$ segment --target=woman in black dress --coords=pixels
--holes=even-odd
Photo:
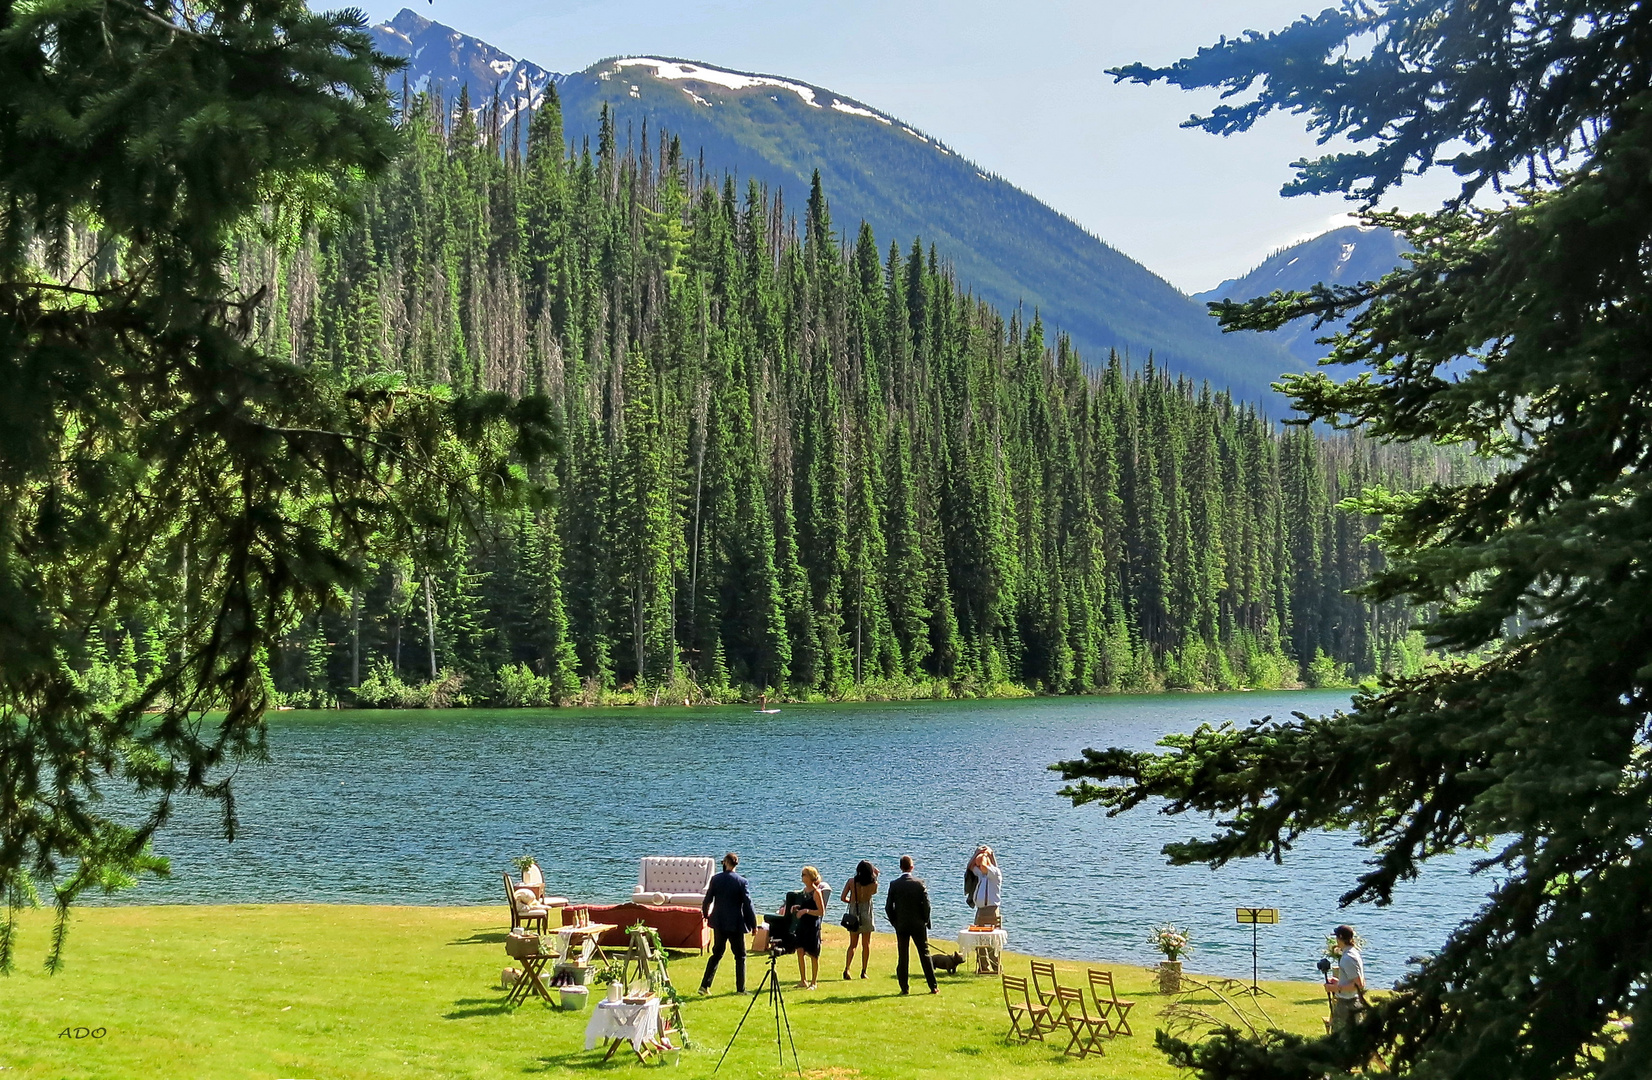
[[[801,903],[790,905],[789,913],[796,916],[794,936],[799,963],[799,989],[811,989],[816,985],[821,944],[821,925],[827,903],[828,890],[814,866],[804,866],[801,873],[804,890]],[[805,954],[810,958],[813,968],[812,974],[805,978]]]

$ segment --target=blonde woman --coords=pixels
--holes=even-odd
[[[811,989],[816,986],[821,948],[821,926],[827,904],[828,890],[814,866],[804,866],[801,872],[803,886],[802,903],[792,903],[786,911],[796,916],[794,938],[799,964],[799,989]],[[805,958],[806,954],[812,963],[813,973],[805,977]]]

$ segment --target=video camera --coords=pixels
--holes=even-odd
[[[1316,967],[1322,976],[1328,976],[1332,968],[1332,963],[1330,959],[1322,956],[1317,962]]]
[[[765,914],[763,917],[769,931],[768,938],[768,951],[776,955],[783,955],[792,951],[796,948],[794,937],[795,916],[788,914]]]
[[[787,892],[785,898],[785,913],[767,914],[763,916],[769,931],[769,952],[775,956],[789,954],[798,947],[796,940],[796,928],[797,916],[791,912],[793,908],[808,906],[811,902],[810,896],[804,892]]]

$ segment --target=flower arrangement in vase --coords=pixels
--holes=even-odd
[[[1179,993],[1181,986],[1181,957],[1192,951],[1188,932],[1173,924],[1167,923],[1154,928],[1149,936],[1148,942],[1166,958],[1159,965],[1159,981],[1161,993],[1170,994]]]

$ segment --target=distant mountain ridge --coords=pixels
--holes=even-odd
[[[861,101],[797,79],[732,70],[688,59],[654,56],[609,58],[575,74],[557,75],[404,9],[394,20],[375,29],[381,50],[410,58],[406,76],[413,89],[438,89],[450,102],[467,83],[473,105],[491,101],[497,86],[503,120],[538,102],[549,82],[556,82],[569,139],[595,138],[602,106],[608,105],[622,138],[665,129],[677,136],[690,156],[702,153],[709,169],[727,170],[783,191],[786,202],[801,209],[813,170],[819,168],[838,231],[852,241],[860,220],[871,224],[883,249],[894,240],[905,252],[916,235],[949,262],[962,285],[1007,314],[1020,306],[1029,320],[1037,308],[1049,332],[1066,331],[1086,358],[1100,364],[1114,348],[1138,366],[1152,353],[1160,366],[1279,410],[1268,384],[1297,363],[1276,343],[1252,335],[1223,335],[1204,309],[1162,279],[1042,202],[963,158],[939,139]]]
[[[478,108],[487,103],[496,90],[501,98],[501,122],[509,122],[520,109],[536,110],[542,102],[547,85],[561,77],[528,61],[514,58],[485,42],[426,19],[405,8],[392,21],[372,27],[376,46],[383,52],[410,60],[406,75],[411,92],[438,92],[449,103],[458,99],[461,87],[467,84],[472,87],[472,98]]]
[[[1243,276],[1225,281],[1212,289],[1191,297],[1201,304],[1225,299],[1246,300],[1279,291],[1304,291],[1316,284],[1349,285],[1378,279],[1404,263],[1404,254],[1411,249],[1400,237],[1388,229],[1345,226],[1280,249]],[[1300,322],[1265,335],[1245,335],[1277,341],[1299,362],[1299,370],[1314,367],[1327,351],[1315,339],[1330,336],[1342,327],[1341,321],[1314,329],[1310,323]]]

